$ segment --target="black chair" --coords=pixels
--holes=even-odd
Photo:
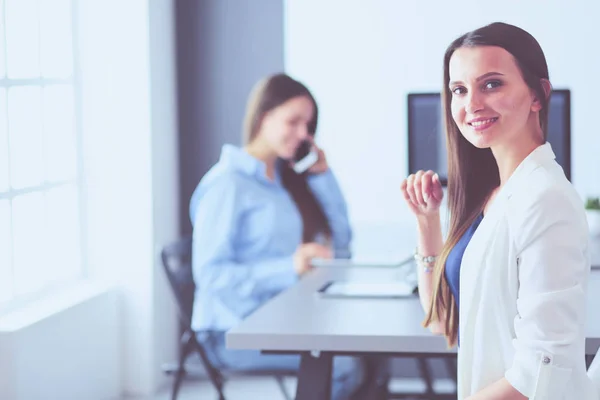
[[[162,261],[164,269],[177,303],[182,327],[182,334],[180,339],[179,358],[177,366],[163,368],[166,373],[175,375],[172,391],[172,400],[176,400],[183,378],[187,373],[185,364],[191,354],[197,353],[210,381],[219,394],[219,400],[225,400],[223,388],[226,379],[235,376],[269,376],[275,378],[283,395],[286,400],[293,400],[284,385],[284,378],[290,376],[296,376],[297,371],[233,370],[220,370],[211,363],[207,355],[206,349],[207,343],[198,340],[196,334],[191,327],[191,322],[195,290],[192,271],[192,237],[187,237],[164,247],[161,254]]]

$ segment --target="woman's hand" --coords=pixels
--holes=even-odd
[[[316,152],[318,156],[318,160],[307,170],[311,174],[318,174],[326,172],[329,168],[324,151],[316,145],[313,137],[309,135],[307,140],[311,142],[312,146],[311,151]]]
[[[332,251],[327,247],[317,243],[304,243],[298,247],[294,255],[294,268],[297,274],[301,276],[313,269],[312,268],[311,261],[315,258],[329,259],[333,257]]]
[[[418,217],[428,217],[437,215],[443,198],[443,190],[438,175],[432,171],[420,171],[410,175],[401,183],[401,190],[408,205],[412,212]]]

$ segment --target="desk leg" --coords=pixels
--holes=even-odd
[[[310,352],[302,353],[297,385],[296,400],[331,400],[332,370],[332,362],[333,358],[332,354],[323,352],[317,357],[314,357]]]

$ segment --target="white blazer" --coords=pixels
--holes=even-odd
[[[497,195],[472,238],[464,254],[460,274],[460,295],[459,324],[460,346],[458,358],[458,398],[462,400],[504,377],[519,391],[532,400],[599,400],[600,394],[587,374],[584,357],[587,283],[590,271],[589,240],[587,221],[581,200],[556,162],[550,144],[546,143],[535,150],[522,162]]]

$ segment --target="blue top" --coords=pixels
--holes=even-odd
[[[463,256],[467,246],[483,218],[483,214],[480,214],[466,231],[453,248],[448,255],[445,268],[445,275],[451,291],[456,303],[457,309],[459,309],[460,268],[461,266]]]
[[[229,145],[224,145],[220,159],[202,179],[192,196],[190,204],[190,215],[193,225],[193,272],[196,289],[193,311],[192,326],[195,331],[206,330],[227,330],[231,328],[269,299],[295,283],[298,277],[294,269],[293,256],[297,248],[302,242],[303,225],[300,213],[295,203],[281,182],[278,169],[274,181],[266,177],[266,165],[242,149]],[[333,250],[336,258],[348,258],[351,233],[345,201],[333,173],[329,170],[321,174],[308,176],[308,184],[321,205],[331,227]]]

